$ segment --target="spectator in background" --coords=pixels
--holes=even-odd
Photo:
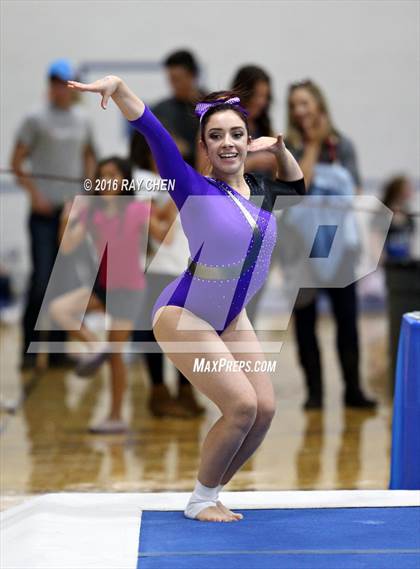
[[[241,103],[248,113],[249,134],[253,140],[264,136],[273,136],[273,131],[269,114],[272,97],[271,88],[271,79],[266,71],[255,65],[247,65],[238,69],[231,83],[232,90],[240,95]],[[244,168],[248,172],[257,172],[275,178],[277,170],[277,161],[272,153],[264,151],[248,153]],[[258,306],[265,289],[265,284],[255,295],[247,306],[247,315],[255,328],[258,314]]]
[[[95,156],[90,123],[81,108],[74,104],[74,93],[67,88],[66,81],[75,78],[74,69],[67,59],[53,61],[48,70],[48,102],[41,108],[27,115],[18,131],[12,158],[12,167],[18,179],[19,184],[26,190],[30,200],[29,232],[32,269],[23,322],[22,368],[29,368],[34,366],[36,362],[35,354],[28,354],[27,350],[31,341],[39,341],[39,332],[34,330],[58,250],[59,222],[64,203],[80,191],[82,185],[78,182],[44,178],[41,175],[77,179],[92,177],[95,169]],[[55,354],[48,359],[50,364],[61,365],[65,359],[64,354]],[[50,340],[61,342],[66,338],[63,331],[50,332]],[[32,178],[24,166],[26,159],[30,163]]]
[[[182,50],[170,54],[164,61],[167,76],[172,92],[172,96],[156,104],[152,109],[154,113],[171,134],[184,158],[190,165],[195,166],[196,158],[196,146],[199,121],[194,112],[195,103],[204,96],[198,85],[199,67],[192,53]]]
[[[133,189],[124,190],[123,182],[132,180],[131,163],[117,156],[111,156],[99,162],[95,180],[106,182],[98,197],[89,196],[86,205],[68,203],[63,212],[60,231],[62,252],[67,255],[78,248],[89,236],[96,250],[98,274],[92,290],[85,282],[79,287],[55,298],[50,305],[51,315],[61,327],[89,346],[89,352],[79,359],[75,374],[85,377],[92,375],[109,358],[111,369],[111,406],[108,418],[91,428],[91,432],[109,434],[123,432],[128,428],[122,417],[122,405],[127,383],[127,372],[122,355],[122,346],[129,339],[145,298],[145,281],[143,269],[140,263],[140,252],[142,251],[148,224],[151,235],[160,240],[164,235],[158,221],[150,216],[150,202],[138,202]],[[108,343],[98,346],[99,338],[80,319],[85,310],[99,310],[107,313],[110,318],[107,335]]]
[[[273,132],[269,115],[272,98],[271,87],[271,80],[267,72],[260,67],[253,65],[242,66],[236,73],[231,84],[231,89],[239,94],[241,101],[241,105],[248,111],[248,120],[251,138],[254,139],[265,136],[273,136]],[[275,177],[277,168],[276,160],[272,154],[268,152],[255,152],[248,156],[246,162],[246,171],[253,172],[258,172]]]
[[[290,85],[288,96],[288,125],[286,143],[288,148],[299,162],[304,175],[309,195],[316,188],[317,165],[321,164],[341,167],[351,174],[350,183],[360,189],[361,181],[354,147],[351,141],[336,129],[332,121],[325,96],[317,85],[311,79]],[[343,288],[324,288],[330,300],[337,329],[337,348],[345,385],[345,404],[352,407],[371,408],[377,404],[366,397],[361,390],[359,371],[359,341],[357,327],[357,308],[356,285],[353,283]],[[294,312],[295,328],[300,360],[304,372],[308,394],[305,404],[306,409],[321,408],[323,392],[320,353],[315,330],[317,314],[317,290],[303,290],[299,295]],[[352,275],[354,271],[356,252],[350,249],[343,252],[336,274],[346,271]],[[340,194],[342,189],[338,187],[332,193]],[[302,226],[299,231],[306,230]]]
[[[167,232],[162,242],[151,237],[149,241],[147,269],[146,275],[147,289],[145,305],[141,320],[133,333],[133,342],[156,342],[151,325],[150,315],[158,296],[167,285],[188,266],[189,251],[188,242],[182,228],[181,222],[175,205],[167,191],[149,191],[145,190],[137,193],[138,199],[151,199],[153,216],[160,220]],[[150,395],[148,405],[152,414],[159,417],[168,416],[188,419],[201,415],[205,410],[197,403],[192,385],[178,369],[178,393],[176,398],[172,397],[164,381],[164,357],[158,344],[156,343],[157,352],[146,352],[145,359],[151,383]],[[139,179],[144,180],[150,179],[159,180],[155,163],[149,147],[144,137],[140,135],[132,138],[130,155],[131,161],[135,165],[134,176]]]
[[[351,140],[338,131],[332,121],[326,98],[319,86],[310,80],[306,80],[292,84],[289,88],[288,101],[288,117],[287,136],[289,143],[294,149],[295,155],[299,158],[305,177],[306,185],[311,183],[315,165],[319,162],[324,163],[338,162],[346,168],[352,176],[356,187],[360,190],[361,182],[355,150]]]
[[[411,258],[411,241],[414,231],[414,222],[409,212],[409,203],[413,196],[413,189],[409,179],[404,176],[396,176],[388,181],[384,187],[382,201],[394,214],[392,220],[387,236],[385,244],[385,251],[387,260],[407,260]]]
[[[184,49],[170,54],[164,61],[168,81],[172,90],[172,96],[156,104],[151,109],[171,134],[186,162],[195,167],[197,159],[199,121],[194,111],[196,102],[204,96],[198,85],[199,67],[192,53]],[[163,373],[163,356],[160,352],[146,354],[146,360],[152,385],[149,401],[149,408],[154,415],[188,418],[200,415],[205,411],[196,401],[190,382],[179,372],[179,388],[177,398],[172,398],[164,382]],[[147,303],[149,314],[158,295],[172,279],[186,268],[188,259],[188,245],[178,219],[171,234],[160,247],[159,255],[147,271],[148,290]],[[135,130],[132,136],[130,157],[133,163],[141,170],[134,174],[144,179],[151,176],[157,177],[156,170],[149,148],[143,136]],[[166,192],[149,192],[147,196],[153,198],[153,212],[160,217],[161,221],[170,227],[177,216],[176,208]],[[143,331],[138,330],[133,333],[133,341],[155,341],[152,329]],[[151,242],[150,254],[156,253],[156,243]],[[152,325],[148,320],[143,327],[148,327]]]

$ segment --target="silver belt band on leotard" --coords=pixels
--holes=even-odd
[[[235,266],[221,267],[204,265],[204,264],[196,262],[189,258],[187,272],[191,273],[195,277],[207,280],[216,280],[239,279],[242,270],[243,262]]]
[[[239,279],[241,275],[254,265],[256,262],[261,245],[261,232],[256,222],[252,216],[238,199],[231,191],[225,189],[226,192],[241,211],[251,227],[253,231],[252,244],[250,249],[247,253],[245,260],[229,266],[224,267],[210,266],[197,262],[189,257],[187,270],[195,277],[207,280],[216,280]]]
[[[256,263],[259,251],[261,246],[260,231],[257,225],[255,225],[252,240],[252,244],[245,259],[237,263],[225,267],[223,266],[209,266],[189,258],[187,271],[191,273],[195,277],[207,280],[216,280],[239,279],[241,275],[251,268]]]

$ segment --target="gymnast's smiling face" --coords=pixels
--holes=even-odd
[[[250,140],[245,123],[236,112],[228,109],[229,110],[222,110],[211,115],[205,127],[204,136],[204,140],[200,141],[206,153],[214,173],[219,177],[225,175],[232,175],[243,171],[245,161]]]

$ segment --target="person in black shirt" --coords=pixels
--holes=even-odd
[[[199,67],[193,55],[187,51],[178,51],[169,55],[164,62],[168,80],[172,91],[172,96],[151,107],[153,112],[172,135],[186,162],[194,167],[196,162],[196,150],[199,121],[194,112],[196,102],[203,97],[204,93],[198,87]]]
[[[411,243],[415,228],[414,220],[409,211],[409,203],[413,195],[413,189],[409,179],[404,176],[397,176],[387,181],[384,187],[382,202],[394,213],[385,244],[385,252],[387,260],[408,260],[412,258]],[[378,215],[377,222],[380,226],[381,219]]]

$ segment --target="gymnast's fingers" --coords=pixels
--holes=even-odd
[[[105,92],[102,97],[101,106],[104,110],[108,107],[107,106],[110,95],[109,93]]]
[[[67,81],[67,86],[70,88],[80,91],[96,92],[100,92],[101,88],[101,86],[98,81],[91,83],[87,84],[75,81]]]
[[[267,150],[270,146],[272,146],[275,141],[275,139],[270,137],[260,137],[260,138],[253,140],[250,144],[248,148],[249,152],[255,152],[263,150]]]

